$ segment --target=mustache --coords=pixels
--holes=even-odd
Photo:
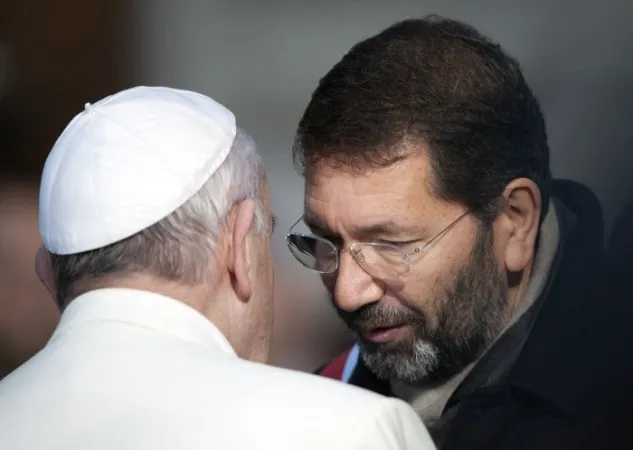
[[[343,310],[337,307],[335,302],[333,302],[339,316],[352,330],[367,329],[392,326],[396,325],[417,323],[416,324],[427,322],[424,313],[403,309],[389,308],[385,307],[379,303],[365,305],[358,309],[353,311],[349,311]]]

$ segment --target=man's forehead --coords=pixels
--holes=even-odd
[[[398,216],[411,212],[412,204],[419,208],[422,202],[413,202],[410,196],[405,192],[400,192],[396,189],[388,190],[361,184],[338,183],[332,179],[327,184],[306,189],[306,195],[304,201],[304,218],[312,224],[324,223],[333,220],[357,224],[363,228],[376,227],[381,223],[384,228],[398,220]]]
[[[348,232],[363,234],[391,234],[414,228],[418,231],[431,225],[446,212],[446,202],[435,197],[428,183],[426,159],[411,157],[382,169],[370,170],[362,173],[326,168],[314,172],[310,178],[306,178],[306,187],[304,207],[304,219],[306,223],[325,231],[333,230],[342,225]]]
[[[351,208],[357,213],[364,214],[371,210],[373,217],[376,208],[396,212],[421,207],[425,204],[435,200],[427,180],[424,164],[417,158],[409,158],[385,168],[368,170],[361,173],[325,167],[314,171],[311,176],[306,177],[305,190],[306,210],[320,209],[332,207],[338,204],[342,208]]]
[[[400,220],[394,217],[382,217],[378,215],[373,217],[357,217],[344,221],[348,223],[348,231],[357,235],[388,235],[405,232],[418,232],[423,231],[424,227],[422,224],[407,224],[406,221]],[[306,209],[303,218],[306,224],[314,228],[324,231],[332,231],[327,218],[321,218],[316,212]]]

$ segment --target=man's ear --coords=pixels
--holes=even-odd
[[[54,277],[49,252],[44,247],[40,247],[36,253],[35,262],[35,271],[38,278],[46,288],[55,301],[57,301],[56,296],[56,291],[54,281]]]
[[[232,215],[229,225],[228,233],[229,237],[228,260],[228,269],[231,274],[231,278],[234,290],[238,296],[242,301],[248,301],[252,295],[253,288],[249,273],[250,264],[248,250],[247,237],[251,231],[253,225],[255,213],[255,203],[251,200],[245,200],[235,206]]]
[[[508,237],[505,256],[506,269],[513,272],[519,272],[525,269],[533,259],[535,251],[535,245],[540,223],[541,206],[541,197],[539,188],[534,182],[526,178],[521,178],[512,181],[506,188],[503,195],[505,202],[504,209],[502,213],[506,217],[505,223],[507,227]]]

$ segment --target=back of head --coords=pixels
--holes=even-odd
[[[223,250],[233,209],[248,200],[254,204],[250,234],[265,236],[270,232],[270,217],[264,168],[253,141],[247,134],[236,127],[234,115],[223,106],[208,97],[188,91],[155,87],[138,87],[121,92],[86,107],[68,126],[57,141],[46,162],[40,192],[40,228],[43,244],[50,254],[54,289],[59,303],[63,305],[80,295],[97,288],[130,286],[129,279],[149,279],[148,290],[160,290],[161,285],[169,285],[210,297],[217,293],[226,267]],[[273,286],[259,286],[266,296]],[[203,312],[203,302],[194,306]]]
[[[300,122],[294,152],[296,166],[308,172],[321,163],[356,170],[384,167],[408,155],[408,151],[421,142],[428,145],[433,173],[433,192],[440,198],[461,203],[484,219],[494,214],[495,202],[511,180],[523,177],[531,179],[540,188],[543,205],[547,205],[550,178],[549,155],[544,119],[537,101],[524,80],[518,63],[493,42],[468,25],[457,21],[433,16],[402,21],[355,45],[321,80]]]

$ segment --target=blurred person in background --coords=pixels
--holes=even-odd
[[[44,349],[0,382],[0,449],[211,449],[435,449],[423,423],[407,403],[309,374],[266,366],[273,329],[273,271],[269,240],[274,226],[264,166],[253,141],[237,127],[233,113],[206,96],[188,91],[155,87],[136,87],[87,105],[66,127],[46,160],[40,190],[40,231],[44,248],[37,253],[37,274],[63,310],[60,323]]]
[[[336,311],[357,337],[357,345],[318,371],[323,375],[408,401],[425,421],[439,449],[615,448],[607,426],[615,398],[629,394],[630,358],[622,354],[624,342],[611,329],[628,330],[631,316],[614,314],[616,299],[598,296],[604,256],[602,210],[596,197],[587,187],[567,180],[552,180],[545,122],[538,102],[527,85],[518,63],[494,42],[465,23],[433,16],[403,21],[355,45],[320,81],[299,124],[294,151],[295,162],[305,177],[305,209],[287,236],[288,247],[300,263],[321,275]]]

